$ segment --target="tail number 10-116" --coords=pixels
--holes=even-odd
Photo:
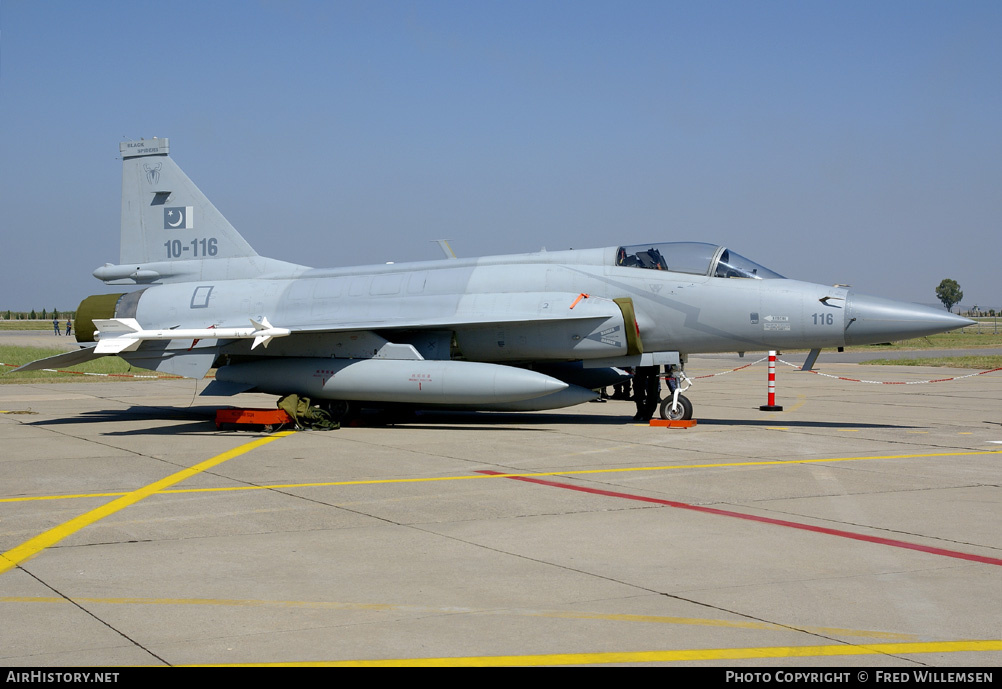
[[[164,245],[167,254],[167,258],[179,258],[189,252],[189,256],[194,257],[215,256],[218,252],[218,247],[217,238],[209,238],[193,239],[185,245],[180,239],[176,239],[165,242]]]

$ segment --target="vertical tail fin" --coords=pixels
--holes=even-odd
[[[192,280],[249,278],[268,273],[299,273],[306,267],[259,256],[253,249],[169,156],[169,140],[165,138],[120,143],[123,166],[120,265],[107,264],[94,271],[94,276],[110,284],[141,284]]]
[[[120,263],[125,264],[139,264],[174,260],[219,259],[258,256],[252,248],[169,156],[169,140],[165,138],[120,143],[123,167]]]

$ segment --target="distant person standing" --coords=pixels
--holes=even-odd
[[[68,318],[66,322],[66,328],[65,335],[68,336],[72,333],[72,321]]]
[[[61,334],[60,329],[59,322],[57,318],[54,318],[52,322],[53,323],[54,333],[55,335],[59,335]]]

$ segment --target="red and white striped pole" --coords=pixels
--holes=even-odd
[[[783,407],[775,404],[775,391],[776,351],[769,351],[768,358],[768,401],[767,405],[760,406],[760,411],[782,411]]]

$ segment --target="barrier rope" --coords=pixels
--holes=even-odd
[[[954,381],[995,372],[1002,371],[1002,367],[1000,367],[964,375],[951,377],[918,381],[882,381],[866,380],[823,373],[813,370],[807,371],[813,374],[828,378],[851,382],[870,384],[905,385],[936,383]],[[736,368],[715,373],[697,376],[688,376],[691,380],[711,378],[731,373],[745,369],[768,360],[768,356]],[[778,362],[794,368],[800,369],[801,365],[777,358]]]
[[[812,370],[807,372],[824,377],[851,382],[870,384],[905,385],[936,383],[954,381],[995,372],[1002,371],[1001,367],[959,376],[945,378],[915,381],[878,381],[857,379],[848,377],[822,373],[818,371]],[[782,360],[778,360],[784,364],[796,368],[800,368],[800,365]]]
[[[768,357],[764,357],[758,360],[736,368],[716,373],[699,376],[689,376],[690,379],[699,379],[710,378],[736,372],[762,362],[767,361]]]

